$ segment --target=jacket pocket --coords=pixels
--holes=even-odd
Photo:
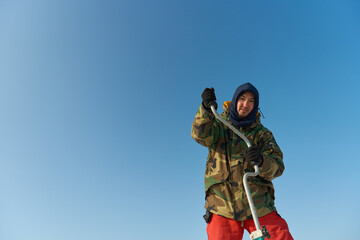
[[[214,157],[216,158],[209,158],[207,162],[205,174],[205,191],[207,191],[211,186],[225,181],[228,179],[229,173],[228,166],[226,161],[227,160],[218,158]]]

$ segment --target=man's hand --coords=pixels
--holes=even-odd
[[[251,146],[253,147],[248,148],[245,153],[245,160],[250,163],[250,164],[253,168],[255,165],[261,166],[263,162],[263,158],[258,147],[254,146]]]
[[[203,100],[203,106],[204,106],[206,110],[210,111],[211,109],[210,110],[211,105],[215,105],[216,110],[217,108],[217,106],[215,93],[214,88],[206,88],[203,92],[201,96]]]

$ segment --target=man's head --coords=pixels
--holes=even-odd
[[[253,85],[249,83],[245,83],[237,88],[233,96],[233,98],[229,107],[230,112],[229,117],[233,124],[237,126],[247,126],[254,122],[255,122],[258,109],[259,101],[259,94],[257,90]]]
[[[255,97],[253,93],[249,91],[248,91],[246,92],[245,92],[238,98],[236,107],[240,118],[244,118],[253,110],[255,101]]]

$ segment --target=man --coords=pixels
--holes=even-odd
[[[192,136],[195,141],[209,149],[205,173],[205,188],[206,202],[205,207],[207,212],[204,217],[207,222],[207,232],[209,240],[237,240],[242,239],[245,228],[249,233],[256,231],[250,209],[243,186],[243,175],[247,172],[254,172],[254,165],[259,165],[259,175],[255,177],[250,177],[248,182],[259,219],[260,225],[265,225],[270,234],[272,240],[289,240],[293,239],[289,231],[286,221],[277,213],[274,203],[274,188],[271,180],[282,175],[284,170],[283,155],[271,132],[260,123],[260,116],[258,112],[259,100],[259,92],[250,82],[237,87],[231,102],[224,102],[222,117],[233,125],[251,141],[252,147],[248,148],[244,141],[227,127],[216,119],[210,108],[211,104],[217,107],[214,89],[206,88],[202,94],[202,103],[195,117],[192,127]]]

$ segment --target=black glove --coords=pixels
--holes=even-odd
[[[217,106],[215,93],[214,88],[206,88],[203,92],[201,96],[203,100],[202,105],[203,103],[204,108],[209,111],[211,110],[211,105],[214,105],[217,110]]]
[[[263,162],[263,158],[261,153],[260,152],[259,148],[255,146],[251,146],[253,147],[248,148],[245,153],[245,161],[249,162],[252,167],[256,165],[261,166]]]

